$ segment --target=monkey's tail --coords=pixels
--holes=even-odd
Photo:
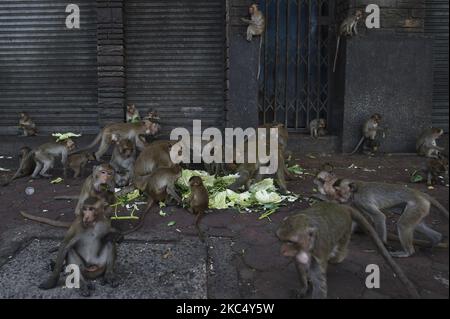
[[[352,219],[358,223],[370,236],[373,241],[377,247],[380,253],[392,269],[397,275],[406,288],[411,297],[415,299],[420,299],[421,297],[413,283],[409,279],[398,265],[393,259],[385,247],[374,228],[370,224],[364,216],[358,211],[351,207],[352,215]]]
[[[54,197],[54,200],[78,200],[79,198],[79,196],[75,195],[71,196],[60,196]]]
[[[339,50],[341,37],[339,36],[338,35],[336,50],[335,56],[333,69],[333,73],[335,73],[336,69],[337,62]]]
[[[440,210],[441,214],[442,212],[446,218],[449,219],[449,211],[440,203],[435,199],[427,194],[425,194],[427,198],[432,204],[433,205]]]
[[[260,39],[259,56],[258,61],[258,65],[257,80],[259,80],[261,72],[261,58],[262,48],[263,40],[263,36],[261,36]]]
[[[22,211],[19,213],[25,218],[41,223],[50,225],[55,227],[62,228],[68,228],[73,224],[70,222],[63,222],[50,219],[42,217],[36,216],[29,214],[26,213]]]
[[[103,130],[101,131],[100,131],[96,137],[93,142],[86,147],[82,149],[73,151],[69,155],[77,154],[88,151],[89,150],[95,147],[101,140],[103,134]]]
[[[350,155],[354,155],[359,149],[363,143],[365,139],[365,137],[363,136],[355,148],[350,154]]]

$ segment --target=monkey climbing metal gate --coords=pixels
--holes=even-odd
[[[260,8],[266,16],[266,31],[263,37],[261,57],[261,74],[259,80],[259,120],[261,124],[276,122],[283,123],[291,131],[305,131],[309,122],[316,118],[328,118],[330,99],[330,73],[333,26],[332,19],[334,8],[334,1],[330,0],[260,0]]]

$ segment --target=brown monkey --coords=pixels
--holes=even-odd
[[[104,202],[95,198],[88,198],[81,207],[81,211],[69,229],[59,249],[54,269],[50,277],[45,281],[39,285],[39,288],[47,290],[57,286],[64,264],[71,265],[77,265],[80,270],[80,292],[82,296],[89,297],[93,288],[87,281],[103,277],[103,282],[109,284],[113,287],[117,287],[118,284],[115,277],[114,269],[116,257],[116,242],[120,242],[123,238],[121,234],[111,226],[111,222],[104,210]]]
[[[249,8],[249,11],[250,19],[242,18],[241,19],[244,23],[248,24],[247,33],[247,41],[252,41],[254,35],[255,36],[259,36],[263,34],[265,30],[265,18],[264,16],[256,4],[252,4]]]
[[[37,130],[35,122],[32,120],[28,113],[22,111],[19,115],[19,127],[22,131],[23,136],[33,136],[37,135]]]
[[[334,186],[338,179],[336,175],[331,171],[323,170],[317,174],[313,182],[317,187],[319,194],[318,198],[323,200],[330,201],[337,201],[338,199]]]
[[[79,178],[79,177],[84,175],[84,171],[87,164],[92,161],[96,161],[94,155],[88,152],[80,152],[82,153],[77,153],[69,155],[68,158],[68,165],[74,172],[74,178]]]
[[[431,128],[424,130],[419,137],[416,144],[416,149],[419,155],[431,158],[439,159],[440,153],[445,149],[438,146],[436,140],[440,138],[444,133],[443,129],[435,128]]]
[[[126,120],[127,123],[136,123],[141,121],[141,119],[139,111],[134,104],[130,104],[132,105],[127,105]]]
[[[92,148],[100,142],[102,142],[98,150],[95,154],[96,159],[99,160],[107,151],[111,145],[114,139],[117,139],[117,135],[124,139],[129,139],[135,142],[136,146],[141,151],[145,146],[143,142],[140,137],[142,135],[155,135],[155,129],[153,123],[145,119],[141,122],[135,123],[119,123],[107,125],[97,136],[93,142],[85,149],[81,151],[84,151]]]
[[[339,30],[337,41],[337,45],[336,50],[334,62],[333,71],[334,73],[336,70],[336,68],[339,51],[341,39],[341,37],[348,37],[357,36],[358,34],[358,23],[363,17],[363,11],[361,10],[357,10],[353,15],[349,15],[341,24]]]
[[[400,258],[409,257],[415,253],[414,244],[414,232],[416,231],[427,237],[431,242],[432,246],[438,245],[442,239],[442,235],[425,224],[424,220],[429,214],[432,205],[439,209],[448,219],[449,215],[448,210],[444,207],[436,200],[427,194],[410,188],[399,185],[384,183],[355,181],[351,180],[343,180],[335,184],[336,190],[342,202],[349,203],[371,218],[380,237],[384,243],[387,243],[386,217],[382,210],[407,204],[397,224],[398,234],[404,251],[393,252],[392,256]]]
[[[427,185],[431,186],[437,184],[439,181],[445,185],[449,185],[449,162],[447,158],[441,156],[440,158],[436,159],[432,158],[428,160],[427,165],[426,171],[427,177]]]
[[[82,207],[84,203],[88,198],[92,197],[104,200],[107,204],[113,204],[115,201],[114,190],[115,192],[115,173],[114,169],[111,165],[107,164],[103,164],[94,167],[92,173],[85,181],[82,187],[82,189],[78,198],[78,202],[75,211],[75,215],[80,215]]]
[[[4,182],[3,186],[6,186],[16,179],[22,178],[23,177],[30,176],[33,172],[36,166],[36,164],[34,160],[34,156],[27,156],[31,153],[31,149],[28,147],[22,147],[19,152],[19,167],[18,171],[14,174],[14,176],[5,183]]]
[[[166,202],[170,198],[175,200],[179,206],[182,204],[182,198],[176,193],[175,183],[181,176],[182,168],[178,165],[171,167],[161,167],[157,168],[150,174],[135,182],[135,186],[146,195],[148,200],[147,207],[140,219],[139,224],[131,230],[126,232],[126,234],[136,231],[143,226],[146,214],[150,211],[153,206],[159,202]]]
[[[272,128],[278,128],[278,142],[281,150],[284,157],[285,163],[284,168],[284,172],[286,179],[290,180],[294,180],[295,176],[289,171],[286,163],[290,162],[292,158],[292,152],[288,150],[288,143],[289,135],[288,131],[284,125],[279,123],[275,123],[271,124],[267,124],[259,127],[260,128],[266,128],[266,136],[269,137],[271,127]],[[269,143],[269,139],[267,139],[267,143]]]
[[[147,211],[151,209],[153,205],[159,202],[165,202],[168,198],[170,196],[180,205],[182,201],[180,197],[177,193],[175,187],[175,183],[181,176],[182,168],[178,165],[171,167],[166,167],[158,168],[151,174],[146,178],[140,182],[136,184],[136,187],[147,195],[148,200]]]
[[[347,257],[349,243],[351,239],[353,221],[357,222],[371,237],[380,253],[406,287],[412,298],[421,298],[416,289],[401,269],[390,256],[374,229],[360,213],[349,206],[332,203],[319,203],[306,210],[285,219],[276,234],[283,243],[281,252],[284,256],[295,258],[301,286],[301,295],[305,296],[308,291],[308,284],[312,283],[312,299],[327,298],[327,271],[328,263],[339,264]]]
[[[239,178],[231,185],[230,185],[229,189],[236,191],[243,186],[247,189],[249,189],[251,184],[254,180],[256,182],[261,181],[262,177],[260,173],[260,169],[263,165],[257,155],[256,163],[248,163],[248,141],[245,142],[244,149],[244,158],[246,162],[242,163],[237,163],[237,173],[239,174]],[[279,188],[282,193],[285,194],[288,192],[286,184],[286,173],[285,175],[286,167],[285,160],[282,147],[278,142],[278,165],[275,178]],[[267,155],[270,143],[266,144],[267,149],[266,153]],[[257,148],[256,150],[256,154],[259,154],[258,147],[258,143],[256,143]]]
[[[362,130],[362,135],[363,135],[361,139],[351,154],[352,155],[356,153],[363,144],[363,152],[368,155],[372,155],[377,152],[380,144],[376,141],[378,136],[378,131],[382,131],[384,136],[384,129],[380,127],[381,120],[382,118],[380,114],[374,113],[364,124]]]
[[[170,151],[172,147],[177,142],[171,141],[156,141],[147,146],[140,154],[137,159],[135,163],[134,170],[134,174],[135,182],[139,183],[140,179],[145,178],[152,173],[158,168],[163,167],[173,167],[175,164],[171,161]]]
[[[136,151],[134,143],[128,139],[123,139],[118,142],[114,148],[110,164],[115,170],[115,180],[116,186],[121,187],[127,186],[132,182],[133,178],[134,170],[134,166],[136,158]]]
[[[200,227],[199,225],[202,218],[209,205],[209,196],[208,192],[205,187],[202,180],[200,176],[194,176],[190,178],[189,182],[191,193],[189,200],[190,212],[197,216],[196,221],[196,226],[198,230],[200,238],[202,237]]]
[[[54,167],[55,158],[61,155],[61,161],[63,166],[64,172],[64,176],[67,176],[67,163],[68,153],[75,148],[75,143],[70,139],[59,142],[53,142],[44,144],[29,152],[27,154],[24,158],[22,158],[20,166],[15,175],[19,175],[24,170],[24,166],[27,166],[31,164],[31,161],[34,161],[36,165],[34,170],[32,174],[32,178],[35,179],[39,176],[46,178],[50,178],[52,176],[46,172]]]
[[[309,125],[310,133],[312,138],[316,138],[324,136],[327,134],[326,127],[327,127],[326,122],[326,120],[322,118],[318,119],[315,119],[311,121]]]

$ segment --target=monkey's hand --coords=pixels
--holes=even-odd
[[[250,20],[245,18],[241,18],[241,21],[248,24],[251,24],[253,22]]]

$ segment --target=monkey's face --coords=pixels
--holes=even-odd
[[[66,148],[69,152],[74,150],[76,147],[75,142],[71,139],[67,139],[65,143]]]
[[[278,238],[282,241],[281,254],[286,257],[294,257],[298,263],[305,265],[309,265],[311,261],[311,253],[314,247],[317,232],[317,228],[309,226],[308,222],[305,220],[303,215],[298,215],[285,219],[277,233]]]
[[[333,185],[335,192],[336,196],[334,197],[341,203],[348,203],[352,197],[356,189],[354,185],[354,184],[349,181],[345,180],[339,180]]]
[[[380,114],[376,114],[372,115],[371,119],[376,123],[379,124],[381,123],[382,118]]]
[[[326,128],[326,121],[324,119],[320,119],[319,122],[319,128],[324,128],[322,129]]]
[[[22,112],[20,113],[19,114],[19,118],[23,120],[27,119],[28,117],[26,113]]]
[[[203,183],[202,179],[198,176],[194,176],[190,178],[189,183],[191,187],[195,187],[202,186],[203,184]]]
[[[445,132],[441,129],[435,128],[432,130],[433,137],[436,138],[436,139],[441,137],[444,133]]]
[[[357,10],[355,14],[356,19],[359,20],[363,18],[363,14],[362,10]]]
[[[86,205],[83,207],[82,213],[83,211],[83,226],[87,228],[90,227],[94,226],[97,220],[98,212],[96,206]]]
[[[114,183],[114,179],[115,173],[113,168],[108,164],[104,164],[100,166],[95,168],[94,169],[94,175],[97,186],[97,187],[101,186],[105,186],[109,189],[110,189],[114,188],[115,184]],[[97,188],[97,191],[101,190]]]
[[[249,7],[249,12],[250,16],[253,16],[256,12],[258,10],[256,5],[254,4]]]
[[[129,158],[133,155],[134,151],[134,143],[127,139],[125,140],[121,140],[118,145],[119,151],[120,154],[125,158]]]
[[[134,104],[132,105],[128,105],[127,108],[127,112],[131,115],[133,115],[135,113],[136,109],[136,108]]]

